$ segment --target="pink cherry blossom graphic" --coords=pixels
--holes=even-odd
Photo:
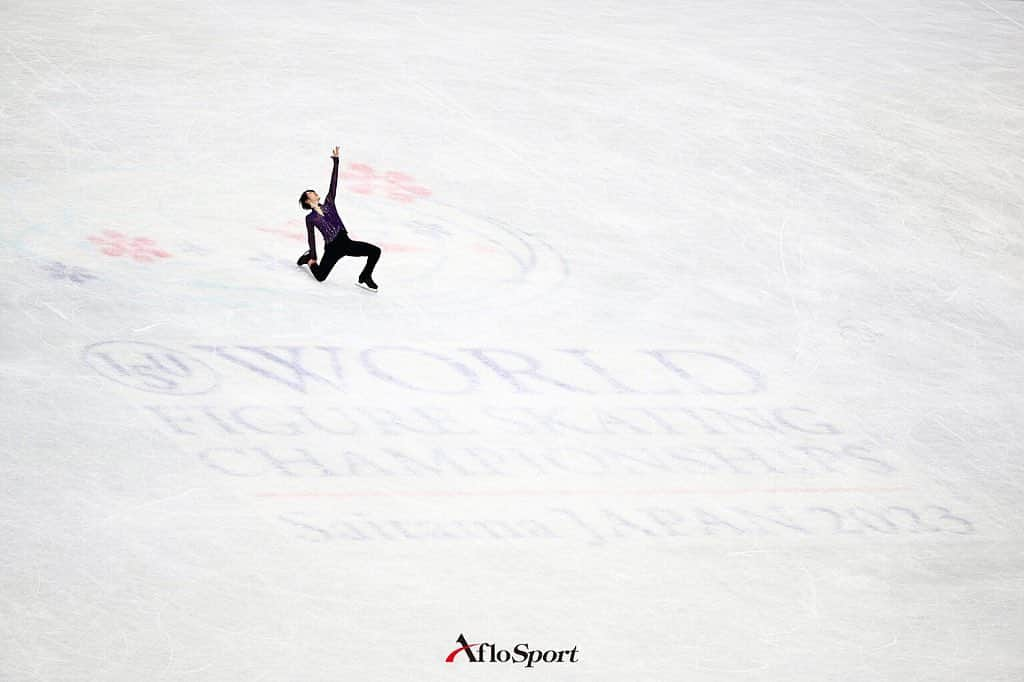
[[[430,196],[432,192],[427,188],[414,184],[415,177],[396,171],[388,171],[381,173],[376,172],[373,167],[367,164],[357,163],[349,164],[347,170],[341,176],[348,191],[359,194],[368,195],[379,193],[385,194],[388,198],[408,204],[418,198]]]
[[[151,262],[156,258],[168,258],[171,254],[158,248],[152,239],[145,237],[130,237],[120,232],[112,230],[103,230],[101,235],[88,236],[88,240],[101,247],[101,252],[108,256],[117,257],[127,255],[137,262]]]

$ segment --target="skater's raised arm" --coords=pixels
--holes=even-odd
[[[329,190],[326,196],[326,200],[333,202],[335,198],[338,177],[339,161],[339,147],[336,146],[333,151],[332,155],[333,163],[333,168],[330,183]]]

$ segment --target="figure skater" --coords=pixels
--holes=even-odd
[[[329,190],[323,204],[319,204],[319,195],[313,190],[307,190],[302,193],[299,200],[303,208],[311,210],[305,219],[308,236],[309,250],[297,260],[297,266],[308,265],[316,280],[323,282],[339,259],[346,255],[350,256],[367,257],[367,262],[359,276],[357,286],[376,292],[378,288],[372,277],[372,272],[381,255],[381,249],[375,245],[350,239],[346,229],[336,209],[335,200],[339,163],[339,147],[335,146],[332,153],[333,167]],[[314,230],[314,226],[321,231],[325,244],[325,248],[322,262],[317,262]]]

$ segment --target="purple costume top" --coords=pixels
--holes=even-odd
[[[347,235],[347,231],[336,209],[335,198],[338,175],[339,161],[338,157],[333,157],[333,168],[329,190],[323,203],[319,204],[324,212],[323,217],[316,211],[311,209],[306,218],[310,258],[317,260],[314,232],[314,226],[319,229],[324,238],[325,246],[340,235]]]

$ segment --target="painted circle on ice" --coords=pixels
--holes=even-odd
[[[506,305],[524,302],[561,284],[568,274],[565,260],[541,238],[492,219],[474,216],[450,206],[432,201],[417,203],[410,218],[410,209],[389,204],[376,206],[365,233],[372,234],[391,263],[386,266],[389,280],[403,286],[403,292],[420,299],[442,298],[455,303],[468,303],[485,299],[493,305]]]

